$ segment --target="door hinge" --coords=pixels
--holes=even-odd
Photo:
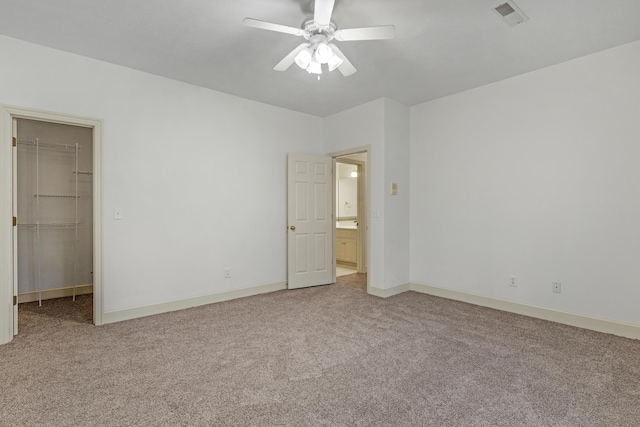
[[[12,143],[13,147],[16,147],[17,145],[17,139],[16,137],[12,137]]]
[[[13,220],[13,226],[17,226],[17,219],[14,215]]]
[[[18,297],[14,295],[13,298],[13,304],[14,306],[17,305]]]

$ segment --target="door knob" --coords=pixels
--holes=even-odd
[[[296,230],[296,226],[295,225],[291,225],[290,227],[291,231],[295,231]]]

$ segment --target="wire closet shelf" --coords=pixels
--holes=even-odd
[[[36,173],[35,186],[35,222],[21,223],[17,224],[20,229],[36,231],[34,252],[35,264],[35,282],[39,305],[42,306],[42,237],[41,232],[45,230],[74,230],[73,249],[73,300],[76,300],[76,288],[78,284],[78,231],[82,225],[78,219],[78,201],[81,197],[78,193],[78,176],[93,176],[92,171],[79,171],[78,166],[78,155],[81,147],[78,143],[72,144],[64,144],[44,142],[37,138],[32,140],[17,138],[17,144],[35,148]],[[72,172],[74,176],[74,194],[41,194],[41,178],[40,149],[63,151],[74,154],[74,168]],[[73,200],[74,219],[70,222],[43,221],[41,201],[45,199]]]

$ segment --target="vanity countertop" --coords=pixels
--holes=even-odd
[[[355,230],[357,229],[357,225],[355,221],[337,221],[336,224],[336,228],[339,229],[351,229]]]

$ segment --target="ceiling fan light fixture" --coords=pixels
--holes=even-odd
[[[343,61],[341,58],[334,54],[329,60],[327,64],[330,72],[336,69],[342,65]]]
[[[331,58],[335,56],[333,50],[325,43],[323,42],[318,44],[315,53],[315,57],[318,62],[322,64],[328,63],[331,59]]]
[[[322,74],[322,70],[321,63],[316,60],[313,58],[310,63],[306,70],[307,70],[308,73],[313,74]]]
[[[312,74],[316,74],[319,80],[322,71],[322,64],[327,64],[330,71],[338,68],[342,75],[346,77],[355,73],[356,69],[335,44],[331,43],[332,40],[343,41],[374,40],[392,39],[395,34],[395,26],[389,25],[370,27],[339,29],[332,19],[332,15],[336,0],[303,0],[311,3],[313,14],[311,19],[307,18],[302,24],[300,28],[297,28],[251,18],[245,18],[243,22],[245,26],[303,37],[307,41],[301,43],[287,55],[273,68],[277,71],[286,71],[294,62],[301,68]],[[510,3],[514,0],[502,0]]]
[[[312,61],[313,57],[313,52],[311,48],[306,48],[301,51],[296,55],[295,59],[295,63],[301,68],[307,70],[310,65]]]

